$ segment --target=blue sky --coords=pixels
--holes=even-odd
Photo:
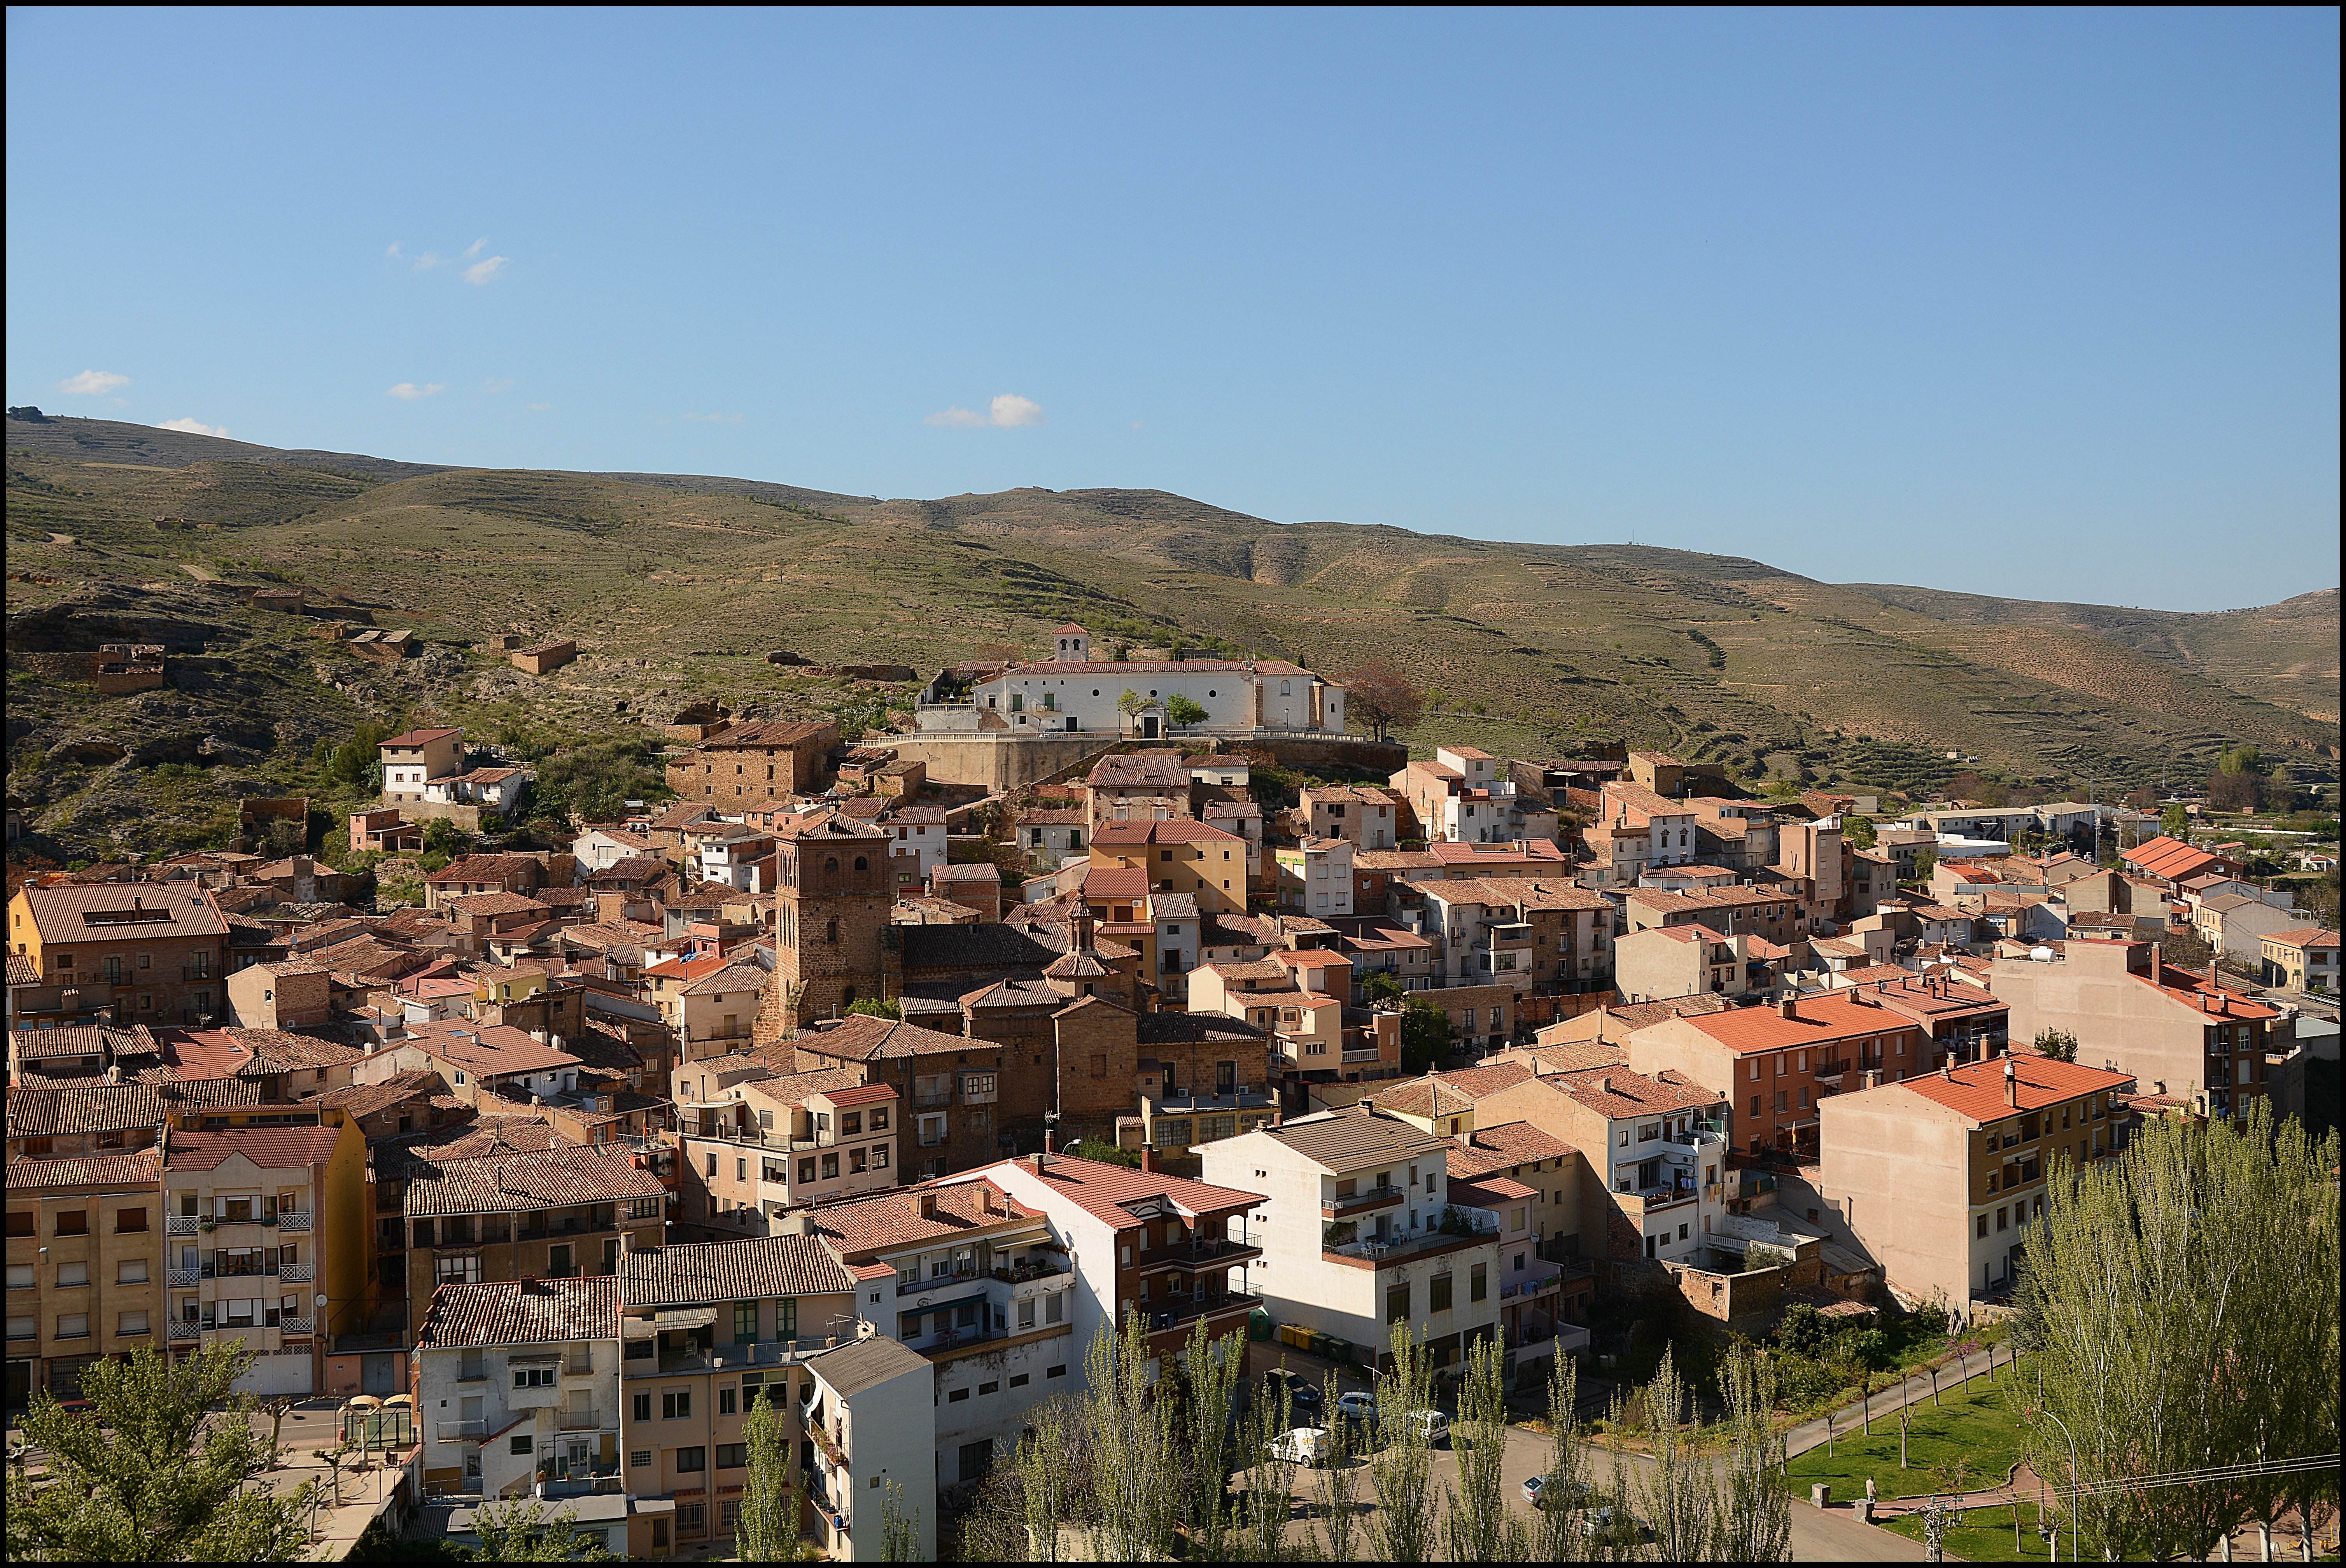
[[[481,465],[721,473],[887,496],[1103,485],[1163,488],[1285,522],[1325,518],[1512,540],[1646,543],[1750,555],[1811,575],[2181,608],[2255,605],[2338,582],[2339,41],[2335,11],[1923,14],[112,12],[12,9],[7,21],[7,402],[148,423],[187,420],[254,442]]]

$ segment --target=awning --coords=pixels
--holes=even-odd
[[[921,1301],[899,1304],[899,1312],[923,1315],[949,1311],[964,1305],[984,1303],[988,1299],[983,1293],[954,1297],[944,1301],[931,1304]]]

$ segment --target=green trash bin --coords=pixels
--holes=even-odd
[[[1311,1349],[1314,1354],[1325,1358],[1333,1356],[1331,1346],[1335,1342],[1333,1337],[1324,1332],[1315,1332],[1312,1337]]]
[[[1332,1337],[1327,1337],[1327,1343],[1323,1353],[1331,1359],[1340,1364],[1350,1364],[1352,1359],[1352,1347],[1348,1341]]]
[[[1257,1341],[1268,1341],[1272,1336],[1272,1321],[1267,1310],[1260,1308],[1251,1310],[1250,1317],[1250,1338]]]

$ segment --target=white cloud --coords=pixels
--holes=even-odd
[[[1044,412],[1039,404],[1023,396],[1005,393],[992,399],[990,423],[1001,427],[1018,427],[1038,425],[1045,423]]]
[[[97,396],[107,393],[121,386],[129,384],[130,378],[116,373],[94,370],[87,370],[58,383],[58,391],[70,395]]]
[[[495,256],[476,263],[465,270],[464,276],[466,282],[476,285],[485,284],[496,277],[506,264],[509,259],[503,256]]]
[[[462,252],[462,260],[469,261],[476,258],[487,244],[485,238],[477,239]]]
[[[430,270],[444,264],[444,260],[435,253],[427,251],[417,258],[413,265],[415,270]]]
[[[740,413],[722,414],[688,412],[682,416],[685,420],[707,423],[739,423],[742,422],[744,416]]]
[[[484,383],[482,390],[484,393],[493,394],[510,389],[516,382],[511,378],[491,378]]]
[[[924,423],[933,426],[954,428],[978,428],[986,425],[985,416],[969,409],[955,406],[927,416]]]
[[[393,242],[387,249],[385,254],[387,259],[395,260],[402,259],[402,249],[399,242]]]
[[[550,403],[545,402],[533,402],[526,405],[527,409],[532,412],[543,412],[550,409]]]
[[[445,390],[444,383],[428,383],[420,386],[414,382],[403,382],[388,388],[386,395],[404,401],[413,401],[436,394]]]
[[[206,425],[192,418],[180,418],[160,423],[156,428],[226,439],[230,433],[224,427],[213,427]]]

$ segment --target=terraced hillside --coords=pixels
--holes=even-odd
[[[822,662],[938,664],[984,649],[1036,648],[1051,623],[1081,619],[1101,641],[1277,654],[1332,672],[1377,657],[1417,669],[1433,697],[1423,732],[1522,754],[1569,755],[1596,737],[1719,759],[1741,771],[1915,787],[1945,778],[1953,750],[2016,779],[2066,790],[2189,776],[2225,745],[2249,741],[2322,779],[2334,771],[2336,663],[2335,592],[2223,617],[2109,612],[2111,632],[2086,623],[2095,606],[2035,606],[1911,589],[1825,585],[1744,558],[1629,547],[1515,545],[1324,522],[1280,525],[1161,492],[1024,490],[931,500],[874,500],[721,477],[440,469],[335,453],[283,453],[102,421],[8,422],[10,786],[46,825],[72,820],[85,840],[123,817],[82,804],[97,781],[69,779],[48,759],[125,722],[132,708],[19,667],[20,626],[57,642],[147,614],[201,627],[206,657],[253,661],[252,675],[319,716],[441,714],[490,735],[557,728],[642,734],[637,718],[705,695],[766,715],[828,712],[874,724],[910,690],[828,679],[762,659],[778,647]],[[364,664],[292,619],[243,607],[239,585],[297,582],[346,619],[413,627],[436,652],[393,670]],[[580,661],[544,679],[519,675],[482,646],[505,632],[578,639]],[[136,798],[129,759],[109,766],[107,799]]]

